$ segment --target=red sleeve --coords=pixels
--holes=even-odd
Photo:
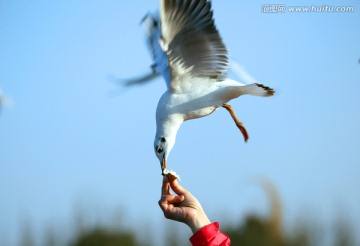
[[[202,228],[193,235],[190,239],[191,244],[194,246],[228,246],[230,245],[230,241],[229,237],[225,234],[219,231],[219,223],[215,222]]]

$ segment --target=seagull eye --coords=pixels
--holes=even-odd
[[[153,25],[156,29],[158,27],[158,23],[155,19],[153,22]]]
[[[160,146],[156,148],[156,152],[160,154],[161,153],[163,152],[163,147]]]

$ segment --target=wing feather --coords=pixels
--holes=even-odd
[[[170,87],[173,91],[182,86],[178,83],[183,83],[189,78],[210,78],[215,80],[221,80],[226,72],[228,67],[228,53],[226,48],[214,23],[213,14],[210,1],[206,0],[161,0],[160,6],[161,22],[161,44],[162,48],[167,54],[170,67]]]

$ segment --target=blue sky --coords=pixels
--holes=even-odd
[[[0,237],[10,245],[16,245],[18,233],[24,220],[31,222],[40,241],[42,228],[59,223],[65,226],[72,223],[71,218],[78,203],[95,214],[122,207],[135,228],[139,220],[162,226],[165,222],[157,205],[161,181],[159,163],[153,152],[153,139],[155,132],[155,111],[158,100],[165,89],[165,83],[159,79],[145,86],[128,89],[119,88],[105,79],[109,73],[124,78],[145,73],[152,62],[145,45],[139,22],[146,13],[157,8],[159,1],[66,1],[0,1],[0,88],[13,100],[13,105],[4,109],[0,116]],[[257,80],[276,89],[277,95],[272,98],[242,97],[230,102],[250,134],[250,141],[245,144],[240,133],[225,110],[220,110],[208,117],[185,123],[179,131],[177,142],[170,156],[169,165],[181,175],[183,184],[198,197],[213,220],[236,220],[250,211],[266,214],[267,206],[265,196],[254,181],[258,177],[265,177],[275,184],[282,198],[285,224],[289,224],[305,214],[327,224],[343,212],[359,229],[360,213],[360,130],[360,82],[360,31],[358,27],[360,16],[358,1],[292,1],[291,5],[314,6],[355,6],[352,13],[265,13],[260,10],[267,1],[226,1],[214,0],[213,5],[216,23],[233,59],[240,63]],[[118,92],[116,96],[110,96],[114,90]]]

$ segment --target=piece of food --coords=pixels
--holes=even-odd
[[[181,181],[180,177],[175,171],[164,169],[164,176],[165,174],[168,178],[170,182],[171,182],[177,179],[180,181]]]

